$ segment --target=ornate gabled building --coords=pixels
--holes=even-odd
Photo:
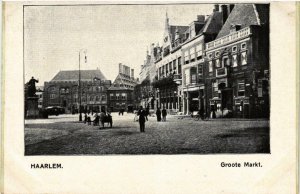
[[[81,77],[80,82],[80,90],[79,87],[79,70],[63,71],[58,72],[52,80],[44,83],[43,106],[44,108],[50,106],[60,106],[65,108],[66,113],[73,113],[79,111],[79,105],[81,102],[81,108],[82,112],[89,111],[99,111],[102,109],[107,108],[107,90],[111,85],[111,81],[106,79],[100,70],[81,70],[80,73]]]
[[[177,78],[177,81],[182,82],[182,88],[183,96],[182,100],[183,108],[182,112],[185,114],[189,114],[192,112],[197,111],[201,109],[206,109],[205,94],[205,88],[206,90],[205,81],[205,43],[214,40],[218,34],[222,27],[223,23],[223,13],[219,9],[219,5],[215,5],[215,8],[212,14],[205,18],[205,15],[198,15],[198,20],[191,23],[187,31],[188,39],[181,45],[182,57],[182,80]]]
[[[186,33],[185,33],[189,26],[180,26],[170,25],[168,17],[166,13],[165,27],[164,32],[163,43],[161,49],[159,49],[155,62],[156,66],[156,74],[157,80],[153,84],[156,89],[156,95],[155,93],[156,103],[156,107],[165,108],[171,111],[176,111],[181,110],[181,92],[180,84],[169,84],[168,80],[172,79],[175,77],[180,78],[182,73],[181,70],[182,61],[181,56],[181,44],[188,38]]]
[[[109,109],[107,109],[111,112],[120,111],[122,108],[124,111],[128,111],[130,112],[138,106],[134,100],[134,88],[139,82],[139,80],[134,78],[134,69],[130,69],[130,67],[122,64],[120,62],[119,67],[119,72],[116,78],[110,87],[108,88],[107,93],[108,97]]]
[[[223,10],[227,9],[231,10],[225,23],[217,36],[216,40],[206,43],[207,87],[207,103],[209,103],[208,112],[216,111],[217,115],[223,116],[227,115],[237,117],[269,117],[269,26],[269,5],[259,4],[236,4],[233,6],[223,6]]]
[[[155,106],[154,103],[155,102],[154,89],[152,85],[153,81],[155,81],[156,77],[156,70],[155,61],[157,57],[160,48],[158,44],[158,42],[156,46],[155,45],[153,42],[150,47],[150,54],[147,48],[146,56],[146,60],[145,58],[144,63],[141,67],[140,78],[140,84],[136,86],[136,100],[138,100],[143,107],[148,107],[153,110]]]

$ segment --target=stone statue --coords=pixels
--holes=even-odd
[[[28,97],[34,97],[36,96],[35,92],[36,94],[36,88],[35,83],[38,83],[38,80],[34,79],[34,77],[32,77],[29,81],[28,83],[27,81],[28,93]]]

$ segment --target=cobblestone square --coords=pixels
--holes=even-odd
[[[197,121],[189,117],[173,116],[168,116],[166,122],[157,122],[155,117],[149,117],[149,121],[146,124],[146,133],[139,133],[139,123],[134,121],[134,114],[129,114],[125,113],[123,117],[113,112],[113,127],[109,128],[101,129],[97,126],[89,125],[78,122],[78,115],[68,115],[52,116],[48,119],[25,120],[25,155],[77,155],[130,154],[200,154],[235,153],[270,153],[269,134],[269,120],[224,119],[217,119],[205,121]]]

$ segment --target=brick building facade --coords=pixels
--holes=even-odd
[[[209,103],[208,112],[215,111],[222,116],[226,114],[235,117],[269,117],[269,25],[269,5],[240,4],[236,4],[229,15],[227,20],[215,40],[206,44],[207,80],[207,103]]]
[[[130,67],[122,64],[120,62],[119,67],[119,73],[114,81],[107,91],[109,107],[109,112],[114,112],[122,110],[130,112],[137,108],[138,104],[138,103],[134,101],[134,88],[139,82],[138,80],[134,78],[134,69],[130,69]]]
[[[64,108],[66,113],[78,112],[79,108],[79,99],[81,96],[81,108],[83,112],[96,111],[100,111],[102,108],[107,109],[107,90],[111,85],[111,81],[106,79],[100,70],[81,70],[81,87],[80,91],[78,86],[79,80],[79,71],[61,71],[50,81],[44,83],[43,107],[54,106],[60,106]]]

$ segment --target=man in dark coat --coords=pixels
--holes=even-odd
[[[163,121],[166,121],[167,112],[165,108],[163,108],[162,113]]]
[[[140,108],[137,114],[139,117],[140,131],[141,132],[145,132],[145,126],[146,118],[145,120],[146,115],[146,111],[144,110],[142,106],[140,106]]]
[[[161,120],[161,112],[159,107],[156,112],[157,120],[159,123]]]

